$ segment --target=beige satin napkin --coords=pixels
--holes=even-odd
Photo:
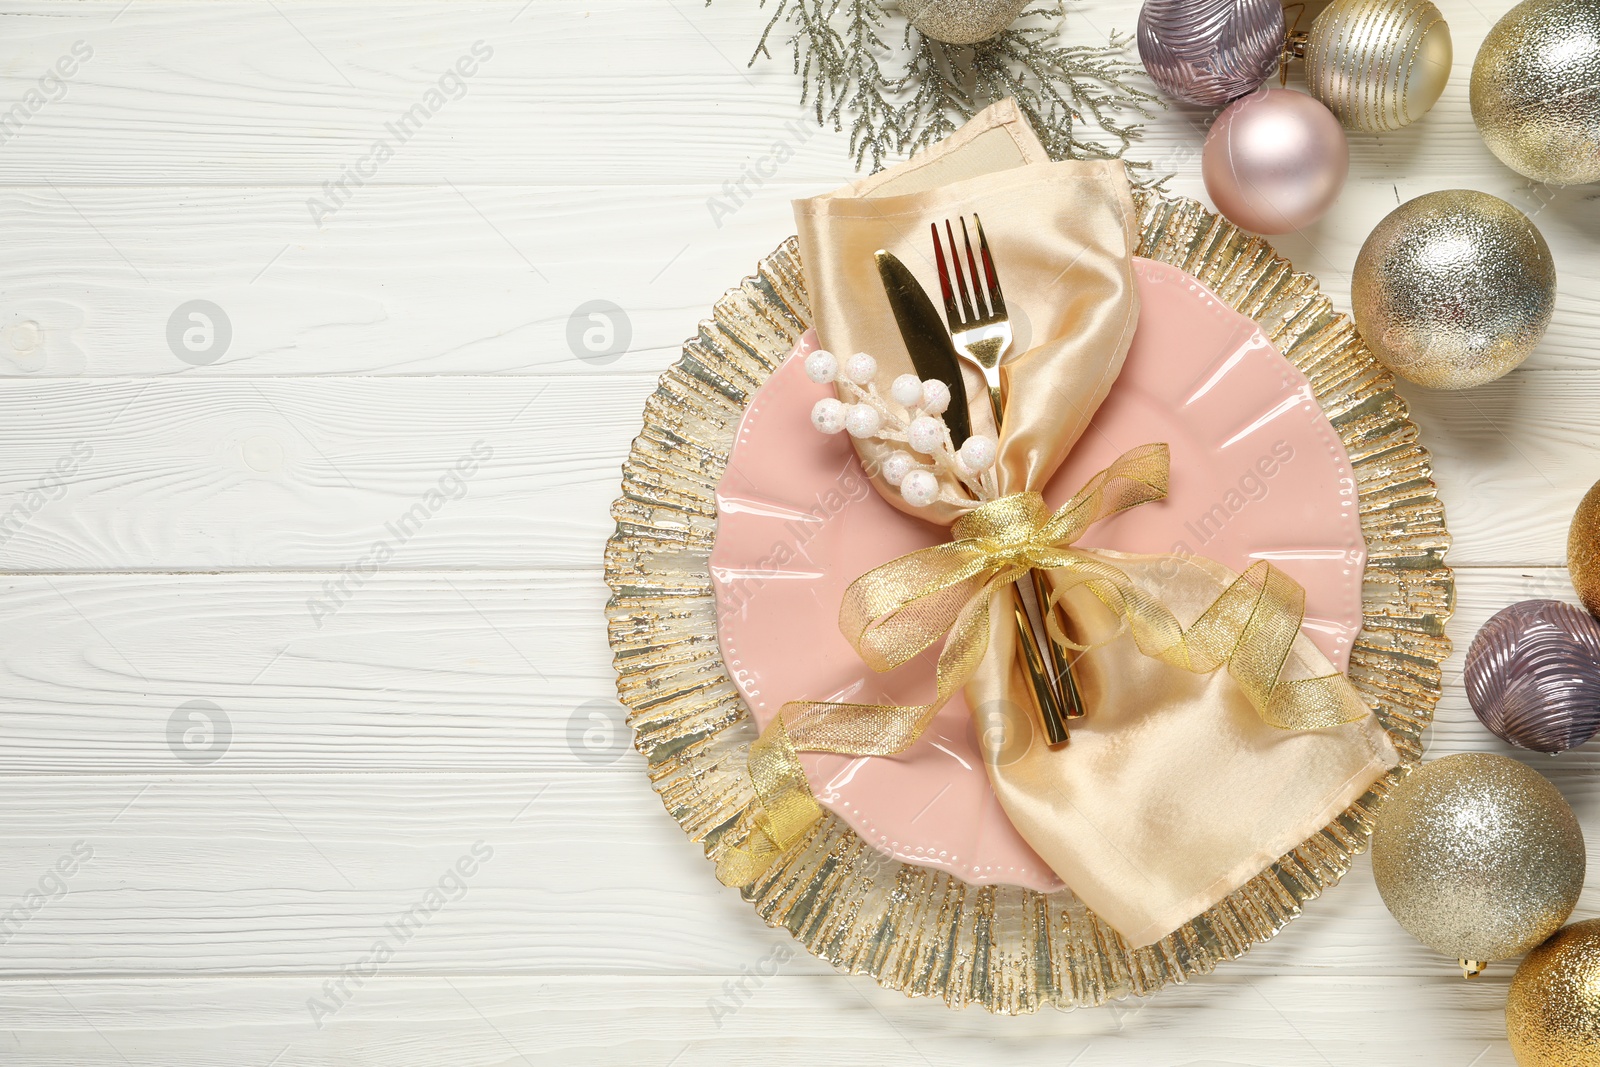
[[[1085,585],[1065,590],[1067,571],[1056,572],[1076,641],[1095,647],[1076,666],[1089,714],[1074,723],[1070,745],[1052,752],[1034,728],[1028,686],[1017,664],[1014,624],[1006,610],[992,611],[988,655],[965,689],[995,791],[1022,836],[1081,899],[1134,946],[1152,943],[1212,906],[1325,825],[1399,760],[1375,717],[1324,729],[1286,730],[1269,725],[1229,672],[1193,673],[1142,653],[1116,616]],[[1139,313],[1131,263],[1137,224],[1124,168],[1114,161],[1051,162],[1011,101],[988,109],[944,142],[908,163],[826,195],[795,203],[802,259],[820,341],[836,353],[870,352],[879,361],[879,388],[913,368],[878,278],[873,253],[882,247],[898,256],[938,302],[929,224],[976,213],[983,219],[1016,328],[1029,347],[1006,364],[1007,410],[997,466],[1002,494],[1040,490],[1084,430],[1121,369]],[[1090,552],[1121,567],[1136,586],[1157,595],[1186,627],[1238,576],[1212,561]],[[1303,635],[1295,638],[1283,678],[1300,679],[1329,675],[1334,668]],[[913,511],[892,487],[876,482],[883,497],[904,511],[948,525],[963,515],[953,504]],[[974,429],[993,429],[980,376],[967,379]],[[868,471],[888,445],[856,441]]]

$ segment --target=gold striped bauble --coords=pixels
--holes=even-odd
[[[1332,111],[1347,128],[1375,132],[1394,130],[1412,123],[1435,105],[1448,81],[1452,59],[1452,45],[1448,25],[1432,0],[1336,0],[1316,18],[1305,42],[1305,73],[1309,91]]]

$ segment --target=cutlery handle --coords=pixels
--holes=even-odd
[[[1044,634],[1050,657],[1052,678],[1059,684],[1061,703],[1067,719],[1082,718],[1085,713],[1085,708],[1072,668],[1072,661],[1066,648],[1050,638],[1047,627]],[[1045,571],[1033,570],[1030,575],[1042,614],[1047,615],[1053,613],[1062,631],[1067,634],[1067,619],[1060,605],[1050,606],[1050,591]]]
[[[1035,632],[1033,615],[1037,605],[1029,602],[1020,582],[1013,585],[1014,610],[1021,654],[1044,726],[1049,747],[1056,748],[1069,740],[1063,709]]]
[[[996,371],[996,378],[989,383],[989,393],[994,415],[995,424],[998,437],[998,431],[1001,425],[1004,407],[1004,401],[1001,389],[998,383]]]
[[[1013,587],[1020,648],[1033,687],[1049,747],[1057,748],[1069,742],[1067,720],[1084,716],[1084,705],[1065,649],[1050,638],[1043,616],[1050,602],[1048,583],[1042,571],[1034,570],[1030,572],[1031,585],[1026,588],[1021,580]],[[1003,422],[1004,400],[997,367],[983,366],[983,371],[987,382],[997,430]]]

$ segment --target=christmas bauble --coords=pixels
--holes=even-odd
[[[1584,883],[1585,855],[1583,836],[1571,808],[1550,781],[1516,760],[1493,754],[1456,754],[1421,765],[1401,781],[1382,808],[1372,836],[1373,871],[1385,905],[1404,928],[1427,946],[1460,960],[1484,962],[1519,955],[1551,935],[1570,915]]]
[[[1572,583],[1584,605],[1593,614],[1600,614],[1600,482],[1596,482],[1582,499],[1576,510],[1570,527],[1567,548],[1567,560]]]
[[[1355,264],[1351,295],[1356,322],[1368,346],[1397,376],[1436,389],[1462,390],[1503,376],[1525,360],[1546,330],[1555,304],[1556,271],[1548,246],[1534,224],[1511,204],[1484,193],[1468,190],[1447,190],[1424,195],[1401,205],[1382,220],[1365,241]]]
[[[1305,94],[1282,89],[1261,89],[1229,105],[1212,125],[1203,149],[1202,170],[1206,188],[1218,210],[1241,228],[1264,234],[1286,233],[1306,227],[1322,216],[1337,199],[1348,172],[1348,147],[1342,127],[1328,109]]]
[[[1600,1062],[1600,920],[1589,920],[1568,925],[1529,953],[1517,970],[1510,986],[1506,1010],[1507,1031],[1512,1051],[1520,1067],[1591,1067]]]
[[[1028,0],[900,0],[900,10],[915,28],[927,36],[946,43],[966,45],[987,40],[1009,27],[1026,7]]]
[[[1560,185],[1600,181],[1600,5],[1591,0],[1525,0],[1500,19],[1486,36],[1476,58],[1470,82],[1471,109],[1477,128],[1489,148],[1510,168],[1535,181]]]
[[[1600,730],[1600,621],[1577,607],[1551,600],[1530,600],[1509,606],[1493,616],[1475,636],[1467,653],[1465,672],[1466,689],[1475,714],[1494,734],[1517,746],[1549,754],[1584,744]]]
[[[1315,19],[1305,45],[1305,76],[1309,90],[1349,128],[1377,132],[1399,129],[1418,119],[1435,105],[1448,81],[1452,60],[1452,44],[1448,26],[1432,0],[1336,0]]]
[[[1215,106],[1257,89],[1277,68],[1286,38],[1282,0],[1146,0],[1140,11],[1137,28],[1138,49],[1146,71],[1162,92],[1184,101]]]

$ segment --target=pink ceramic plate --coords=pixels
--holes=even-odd
[[[1302,374],[1287,362],[1250,320],[1230,309],[1194,278],[1163,263],[1135,260],[1143,310],[1125,368],[1092,424],[1045,492],[1057,506],[1126,449],[1157,440],[1171,445],[1172,471],[1170,497],[1112,518],[1091,529],[1081,544],[1133,552],[1186,552],[1208,556],[1241,571],[1253,560],[1270,559],[1306,586],[1308,635],[1342,671],[1361,625],[1361,576],[1366,561],[1350,460]],[[839,601],[848,582],[887,560],[946,539],[948,532],[898,513],[871,490],[845,434],[827,438],[810,428],[809,408],[832,389],[811,383],[792,355],[755,395],[746,411],[717,498],[720,525],[711,564],[723,656],[758,725],[765,727],[785,701],[800,698],[917,703],[933,693],[931,653],[883,676],[865,668],[836,626]],[[1063,885],[1013,829],[989,786],[967,705],[959,695],[948,703],[913,749],[895,758],[855,758],[813,753],[801,757],[818,799],[881,850],[899,860],[939,868],[976,884],[1009,883],[1051,893]],[[817,341],[808,333],[797,352],[810,352]]]

